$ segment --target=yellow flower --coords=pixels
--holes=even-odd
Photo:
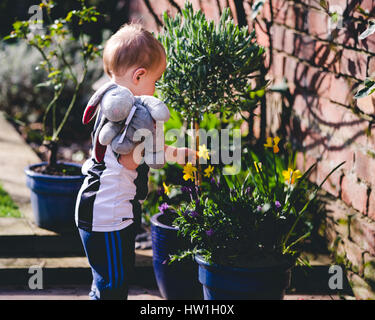
[[[205,175],[204,173],[204,177],[208,177],[209,178],[211,176],[214,169],[214,166],[213,168],[210,164],[204,171]]]
[[[169,186],[166,185],[164,181],[163,183],[164,191],[167,196],[171,193],[170,192]]]
[[[273,138],[269,137],[267,139],[267,143],[263,145],[268,148],[273,148],[273,152],[276,153],[280,152],[279,151],[278,143],[280,142],[280,139],[277,135],[276,137],[272,139]]]
[[[190,179],[193,181],[194,181],[194,172],[198,171],[197,170],[197,168],[193,167],[192,163],[190,162],[189,162],[184,166],[183,171],[184,174],[183,179],[186,181]]]
[[[256,170],[258,174],[261,170],[262,172],[262,163],[260,162],[256,163],[258,162],[254,161],[254,165],[256,169]]]
[[[207,149],[205,144],[199,146],[198,156],[199,158],[203,158],[207,160],[210,158],[209,155],[209,150]]]
[[[287,169],[289,170],[284,170],[282,173],[285,180],[285,182],[289,184],[289,183],[294,184],[296,180],[302,177],[302,173],[297,169],[298,170],[294,170],[290,168]]]

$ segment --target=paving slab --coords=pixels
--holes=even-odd
[[[0,287],[0,300],[89,300],[88,296],[89,288],[87,285],[78,285],[74,286],[47,287],[41,290],[30,290],[29,288],[16,286]],[[140,287],[141,286],[130,286],[128,300],[164,300],[157,289]]]
[[[19,207],[24,216],[30,216],[32,212],[30,204],[30,192],[26,185],[26,177],[24,171],[24,167],[41,161],[35,153],[27,144],[12,125],[6,120],[3,113],[0,113],[0,154],[1,182],[5,190],[10,194],[12,198]]]

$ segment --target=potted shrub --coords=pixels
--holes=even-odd
[[[83,1],[79,1],[80,8],[67,13],[66,17],[52,20],[51,12],[56,4],[52,1],[44,1],[39,4],[45,19],[32,21],[16,21],[13,25],[13,31],[4,39],[20,39],[39,52],[41,57],[39,68],[46,71],[46,81],[38,86],[45,87],[51,87],[53,91],[53,97],[45,108],[43,120],[43,127],[44,145],[49,149],[48,161],[32,165],[25,169],[27,180],[27,185],[31,190],[31,201],[36,223],[40,227],[57,231],[63,231],[71,228],[74,224],[74,207],[77,194],[83,180],[80,165],[57,161],[57,156],[59,137],[75,104],[82,85],[86,79],[89,62],[100,56],[100,49],[90,42],[84,33],[83,29],[87,23],[95,23],[100,14],[92,7],[86,7]],[[64,88],[69,85],[73,85],[74,90],[67,107],[64,111],[62,119],[58,118],[56,108],[64,93]],[[79,55],[79,61],[77,61],[77,51]],[[43,26],[42,30],[36,26]]]
[[[231,18],[229,9],[224,10],[219,22],[208,21],[201,11],[194,12],[191,2],[186,2],[184,9],[173,18],[164,13],[164,30],[159,35],[159,39],[165,47],[167,54],[167,68],[162,78],[158,83],[158,91],[161,97],[172,110],[176,110],[195,133],[192,142],[192,148],[197,149],[200,144],[198,132],[204,114],[216,114],[220,117],[229,117],[242,109],[251,112],[264,92],[264,86],[259,85],[256,79],[260,77],[259,71],[262,63],[264,49],[255,43],[255,33],[249,33],[247,28],[239,28]],[[159,213],[151,219],[153,236],[152,241],[154,252],[154,270],[160,288],[170,287],[168,283],[174,282],[182,288],[181,280],[192,283],[197,279],[192,280],[187,276],[176,276],[183,274],[196,274],[196,265],[192,271],[183,273],[175,266],[163,263],[169,255],[173,254],[179,249],[183,249],[187,246],[182,240],[178,240],[177,233],[178,229],[170,223],[174,220],[162,221],[166,214]],[[202,181],[201,170],[195,170],[197,176],[195,181],[198,186]],[[171,294],[175,296],[180,294],[176,292]],[[258,92],[256,96],[252,96],[254,92]],[[162,234],[157,237],[156,232]],[[160,255],[156,250],[163,252]],[[162,294],[166,289],[161,289]]]
[[[307,263],[300,255],[300,243],[310,235],[304,220],[304,215],[310,204],[316,197],[318,190],[328,178],[342,163],[332,170],[318,187],[307,183],[307,178],[317,164],[312,165],[304,174],[291,167],[281,172],[276,165],[279,139],[270,138],[265,145],[273,149],[271,156],[263,156],[263,163],[252,153],[247,162],[252,165],[238,176],[231,176],[219,174],[212,178],[209,185],[204,184],[198,188],[192,188],[192,200],[177,210],[179,216],[174,223],[184,237],[190,237],[193,249],[171,257],[171,262],[193,255],[199,266],[199,279],[203,286],[204,298],[209,300],[224,299],[282,299],[289,285],[291,268],[297,263]],[[206,177],[214,172],[214,168],[209,165],[205,170]]]

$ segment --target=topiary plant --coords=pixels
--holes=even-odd
[[[184,9],[173,18],[164,13],[164,31],[159,34],[159,39],[166,49],[168,65],[164,74],[158,85],[162,97],[168,106],[176,110],[186,119],[192,123],[192,128],[197,129],[204,113],[215,113],[220,112],[227,116],[232,115],[239,111],[245,110],[251,112],[258,102],[257,98],[264,94],[264,87],[256,87],[256,79],[262,76],[259,71],[263,63],[264,48],[258,45],[255,39],[255,32],[249,32],[247,27],[239,28],[232,20],[229,7],[224,10],[218,23],[208,21],[201,11],[194,12],[191,2],[186,2]],[[199,136],[195,143],[199,146]]]

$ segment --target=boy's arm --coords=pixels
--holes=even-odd
[[[133,155],[134,149],[132,152],[126,155],[120,155],[118,159],[118,161],[121,165],[130,170],[134,170],[137,168],[139,164],[134,160]]]
[[[181,165],[185,165],[187,162],[191,162],[192,164],[196,163],[197,156],[197,152],[191,149],[184,147],[178,148],[171,146],[165,145],[165,158],[167,162],[175,162]],[[135,170],[139,164],[134,160],[133,153],[134,151],[126,155],[119,155],[118,161],[121,165],[130,170]]]
[[[197,156],[197,152],[191,149],[185,147],[179,148],[178,148],[171,146],[165,145],[165,158],[167,162],[175,162],[181,165],[185,165],[187,162],[191,162],[193,164],[197,163],[196,162]]]

